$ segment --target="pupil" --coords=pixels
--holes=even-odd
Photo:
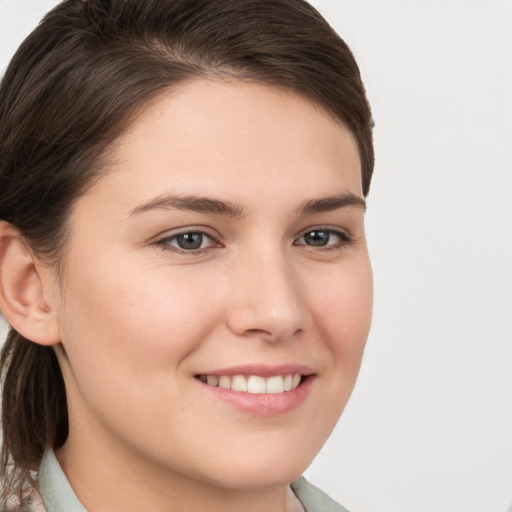
[[[319,230],[317,231],[312,231],[304,235],[305,240],[308,245],[317,246],[323,246],[327,244],[329,239],[329,233]]]
[[[192,250],[201,248],[203,236],[201,233],[185,233],[177,236],[177,242],[180,248],[185,249]]]

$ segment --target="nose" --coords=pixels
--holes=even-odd
[[[248,258],[234,268],[231,281],[231,294],[230,307],[228,313],[228,325],[232,332],[240,336],[258,337],[273,342],[280,342],[294,337],[307,328],[310,322],[310,315],[302,297],[300,283],[291,265],[282,254],[277,255],[275,253]]]

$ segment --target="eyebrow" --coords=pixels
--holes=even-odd
[[[244,208],[234,203],[201,196],[189,195],[163,195],[157,197],[130,210],[129,214],[130,216],[153,210],[175,208],[175,209],[233,217],[239,217],[244,215]],[[300,215],[308,215],[332,211],[350,206],[366,210],[366,203],[364,199],[352,193],[342,193],[337,195],[316,199],[306,201],[296,212]]]
[[[181,210],[220,215],[232,217],[239,217],[243,215],[244,209],[239,205],[229,202],[206,197],[191,195],[163,195],[155,198],[134,208],[130,212],[129,216],[157,209],[169,209],[173,208]]]
[[[365,211],[366,209],[366,201],[362,198],[352,193],[345,192],[340,194],[332,196],[317,199],[313,199],[306,202],[298,209],[298,213],[302,215],[309,215],[317,213],[322,213],[332,211],[350,206],[359,208]]]

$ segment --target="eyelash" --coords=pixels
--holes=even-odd
[[[316,226],[312,228],[308,228],[294,241],[294,245],[303,245],[308,248],[319,249],[325,251],[338,249],[339,250],[345,248],[353,243],[354,241],[353,237],[346,231],[325,226]],[[331,244],[314,246],[316,245],[300,244],[297,242],[305,236],[315,232],[320,233],[327,233],[329,236],[329,242],[333,235],[339,238],[338,242]]]
[[[202,229],[187,228],[187,230],[168,236],[156,241],[155,244],[160,247],[165,251],[172,251],[180,254],[193,255],[206,253],[213,248],[222,246],[215,235]],[[294,240],[293,246],[303,246],[310,249],[326,251],[331,250],[342,249],[354,243],[354,241],[351,235],[345,231],[328,227],[317,226],[303,231],[301,235]],[[192,249],[187,250],[171,244],[171,241],[175,241],[181,236],[186,235],[199,235],[202,237],[201,242],[201,246],[204,241],[204,237],[210,239],[210,245],[204,248]],[[302,238],[315,232],[320,233],[325,233],[329,235],[328,243],[334,235],[340,239],[335,243],[324,245],[317,245],[317,246],[299,242]]]
[[[189,228],[185,230],[165,237],[156,241],[156,245],[161,247],[165,251],[170,251],[182,254],[191,255],[204,253],[213,248],[221,246],[218,238],[214,234],[201,229]],[[202,240],[203,243],[205,237],[211,240],[211,245],[205,248],[186,250],[175,245],[171,245],[171,241],[176,240],[181,236],[185,236],[186,235],[199,235],[204,238]]]

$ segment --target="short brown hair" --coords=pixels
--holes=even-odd
[[[111,144],[120,134],[136,108],[166,88],[180,85],[193,78],[222,75],[290,89],[318,105],[349,128],[357,143],[361,160],[361,176],[364,194],[368,194],[374,163],[371,113],[357,64],[349,48],[315,9],[303,0],[66,0],[49,13],[21,46],[7,70],[0,87],[0,218],[16,227],[37,255],[57,265],[66,243],[66,223],[72,203],[101,175],[102,160]],[[18,494],[31,479],[30,472],[37,470],[45,448],[62,446],[67,436],[67,409],[64,383],[53,349],[37,345],[11,329],[0,357],[0,365],[4,375],[2,421],[4,436],[0,472],[4,479],[4,496]]]

